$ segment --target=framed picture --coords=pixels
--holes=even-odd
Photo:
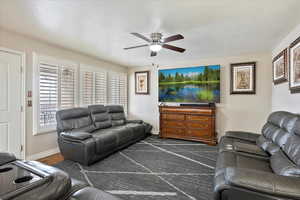
[[[231,94],[255,94],[256,92],[256,62],[248,62],[246,63],[239,63],[231,64]]]
[[[289,80],[290,89],[291,93],[300,93],[300,37],[291,44],[289,49],[290,53],[289,52],[290,58],[290,71],[290,82]]]
[[[149,71],[141,71],[139,72],[135,72],[135,93],[138,94],[149,94]]]
[[[287,68],[287,49],[285,49],[277,55],[273,60],[273,80],[274,84],[278,84],[287,81],[288,78],[287,73],[288,75]]]

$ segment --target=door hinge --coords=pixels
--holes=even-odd
[[[20,152],[24,151],[23,150],[23,145],[21,145],[20,148]]]

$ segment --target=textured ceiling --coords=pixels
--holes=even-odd
[[[300,0],[0,0],[0,27],[49,42],[67,48],[120,64],[128,66],[142,66],[149,65],[154,62],[163,65],[170,65],[175,62],[198,60],[204,58],[233,55],[256,52],[269,51],[293,28],[300,22]],[[187,49],[185,53],[182,54],[163,49],[157,57],[151,58],[148,47],[124,51],[124,47],[144,44],[144,41],[131,35],[130,32],[137,32],[149,36],[151,32],[162,32],[165,37],[179,33],[185,36],[186,39],[170,43]]]

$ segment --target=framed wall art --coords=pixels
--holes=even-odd
[[[289,57],[290,76],[289,81],[290,89],[291,93],[300,93],[300,36],[298,39],[293,42],[290,46],[289,51],[290,59]]]
[[[231,64],[231,94],[255,94],[256,92],[256,62],[248,62],[246,63],[239,63]]]
[[[135,72],[135,94],[149,94],[149,71],[141,71],[139,72]]]
[[[287,63],[287,49],[285,49],[277,55],[273,60],[273,66],[272,64],[273,70],[273,80],[274,84],[279,84],[287,81],[288,80]]]

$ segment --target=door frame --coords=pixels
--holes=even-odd
[[[26,116],[26,110],[27,112],[26,103],[26,56],[25,52],[13,50],[5,47],[0,46],[0,51],[7,53],[13,54],[17,55],[21,57],[21,65],[22,69],[21,80],[21,104],[22,108],[21,115],[21,144],[23,148],[22,147],[21,155],[21,159],[26,159],[26,120],[25,122]]]

